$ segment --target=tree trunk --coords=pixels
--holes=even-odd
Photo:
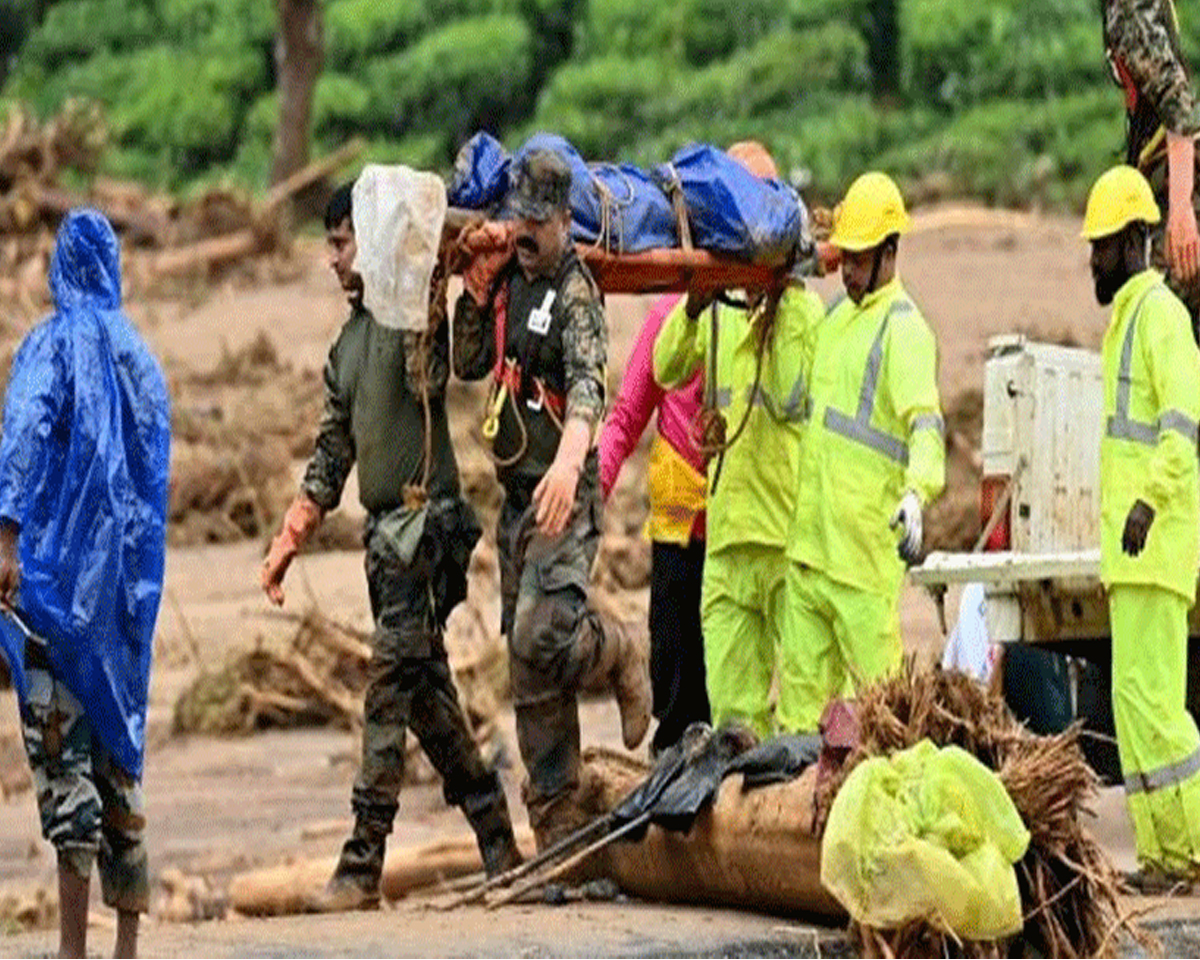
[[[895,97],[900,91],[900,32],[898,0],[869,0],[867,12],[867,27],[869,54],[874,93],[879,97]]]
[[[277,184],[307,164],[309,154],[309,133],[314,89],[323,66],[324,53],[322,20],[319,0],[276,0],[278,15],[278,29],[275,50],[280,113],[274,144],[271,184]]]

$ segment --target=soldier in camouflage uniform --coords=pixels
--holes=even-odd
[[[537,842],[542,849],[580,824],[578,803],[580,734],[576,690],[601,683],[614,689],[620,710],[624,743],[631,749],[640,744],[649,723],[650,694],[645,631],[615,620],[592,607],[587,590],[600,530],[598,458],[591,442],[604,408],[607,328],[597,288],[570,241],[569,167],[552,151],[533,150],[518,163],[513,194],[517,223],[487,225],[464,245],[479,252],[464,273],[464,291],[455,308],[454,372],[467,381],[494,376],[484,434],[492,440],[498,478],[506,493],[496,532],[501,571],[502,628],[508,639],[519,748],[528,773],[524,796]]]
[[[1173,0],[1102,0],[1105,48],[1115,79],[1124,88],[1128,119],[1126,162],[1142,171],[1152,183],[1160,208],[1167,212],[1163,223],[1153,230],[1152,264],[1166,273],[1169,287],[1187,304],[1195,332],[1200,339],[1200,240],[1196,217],[1195,139],[1200,130],[1195,96],[1181,50]]]
[[[297,496],[263,566],[263,588],[274,602],[283,603],[282,579],[290,561],[327,512],[337,507],[350,470],[357,461],[360,499],[368,514],[364,532],[369,599],[376,624],[365,701],[361,767],[351,794],[356,823],[326,890],[310,907],[323,911],[377,906],[387,834],[391,832],[404,772],[406,731],[410,726],[441,777],[446,803],[460,806],[475,832],[487,872],[491,876],[519,863],[505,796],[497,772],[486,767],[459,703],[442,638],[442,628],[453,607],[466,596],[466,568],[480,528],[462,497],[444,404],[449,342],[445,323],[440,325],[428,350],[420,341],[425,334],[389,329],[377,323],[363,305],[361,276],[352,269],[356,250],[351,217],[351,192],[348,184],[331,199],[325,218],[331,264],[348,296],[352,312],[331,350],[325,370],[325,410],[312,457]],[[424,475],[422,385],[427,376],[430,425],[428,485],[421,488]]]
[[[92,869],[98,866],[104,902],[116,910],[115,956],[136,956],[140,914],[148,909],[149,893],[141,779],[144,769],[146,713],[154,632],[163,581],[169,462],[169,396],[160,367],[121,308],[120,244],[108,221],[97,210],[72,210],[60,226],[49,272],[55,312],[28,333],[14,359],[6,391],[0,460],[0,649],[11,670],[43,833],[57,853],[60,956],[86,956]]]

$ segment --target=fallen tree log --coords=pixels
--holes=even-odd
[[[355,138],[332,153],[313,161],[269,189],[262,208],[267,214],[274,215],[278,207],[306,188],[334,174],[354,160],[363,150],[364,144],[361,139]]]
[[[303,913],[332,874],[337,862],[337,857],[328,857],[246,872],[233,877],[229,892],[230,907],[245,916],[271,916]],[[382,895],[392,901],[403,899],[413,892],[482,870],[482,862],[474,836],[462,836],[414,847],[391,848],[387,854],[381,883]],[[517,841],[523,855],[532,856],[534,848],[533,834],[527,829],[517,831]]]
[[[86,206],[98,207],[118,232],[128,235],[133,242],[159,246],[164,244],[169,231],[169,223],[166,218],[153,213],[137,210],[121,210],[108,203],[74,193],[55,186],[32,186],[32,200],[41,212],[51,221],[57,221],[73,209]]]
[[[734,906],[783,915],[812,914],[845,919],[845,911],[820,883],[820,836],[813,831],[813,803],[817,768],[811,767],[795,780],[743,791],[740,773],[725,778],[712,806],[702,811],[688,834],[677,834],[653,825],[640,843],[615,843],[600,854],[604,870],[624,892],[649,900]],[[606,789],[605,801],[614,804],[622,798]]]
[[[813,829],[815,767],[793,781],[742,791],[742,776],[733,774],[722,783],[714,805],[702,811],[688,834],[671,833],[653,825],[639,843],[615,843],[595,855],[594,872],[610,877],[623,892],[648,900],[741,907],[779,915],[817,915],[844,920],[845,912],[820,883],[820,839]],[[230,906],[242,914],[260,916],[300,913],[331,875],[337,860],[331,857],[245,873],[234,878],[230,888]],[[389,850],[385,865],[381,892],[390,900],[482,869],[474,840],[466,836],[419,847]],[[603,814],[615,807],[645,775],[645,765],[612,756],[607,750],[585,750],[582,780],[595,785],[592,800]],[[533,836],[526,830],[518,832],[518,842],[525,857],[533,856]]]
[[[261,239],[254,229],[242,229],[230,234],[201,241],[193,244],[167,249],[153,256],[150,261],[150,274],[157,276],[174,276],[208,269],[226,262],[248,257],[257,252]]]

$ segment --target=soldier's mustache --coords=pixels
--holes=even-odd
[[[517,238],[515,242],[517,247],[531,253],[535,254],[539,252],[539,247],[536,241],[530,236],[524,235]]]

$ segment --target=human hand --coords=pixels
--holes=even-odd
[[[1150,527],[1155,517],[1155,511],[1147,503],[1139,499],[1134,502],[1127,517],[1122,536],[1122,549],[1127,555],[1137,557],[1144,548]]]
[[[463,286],[479,306],[485,306],[496,277],[513,256],[515,239],[515,224],[505,221],[486,221],[468,231],[460,241],[460,247],[468,258],[463,274]]]
[[[536,510],[535,519],[540,533],[549,537],[557,536],[563,532],[573,512],[577,488],[582,466],[556,458],[549,470],[545,473],[533,492],[533,502]]]
[[[20,587],[21,573],[18,544],[19,532],[18,528],[10,524],[3,524],[0,528],[0,602],[9,607],[14,605]]]
[[[825,276],[835,273],[840,268],[842,253],[841,249],[823,241],[817,243],[818,275]]]
[[[299,494],[289,507],[279,534],[273,539],[260,572],[260,583],[269,600],[277,606],[282,606],[285,600],[282,584],[287,569],[303,545],[319,525],[323,515],[319,506],[305,494]]]
[[[1168,216],[1166,232],[1166,250],[1168,265],[1173,275],[1178,279],[1185,282],[1191,282],[1200,270],[1200,240],[1194,208],[1189,203],[1171,207]]]
[[[891,529],[901,531],[901,537],[897,548],[899,555],[907,564],[912,565],[920,560],[923,540],[923,518],[920,500],[917,494],[910,490],[902,498],[889,524]]]

